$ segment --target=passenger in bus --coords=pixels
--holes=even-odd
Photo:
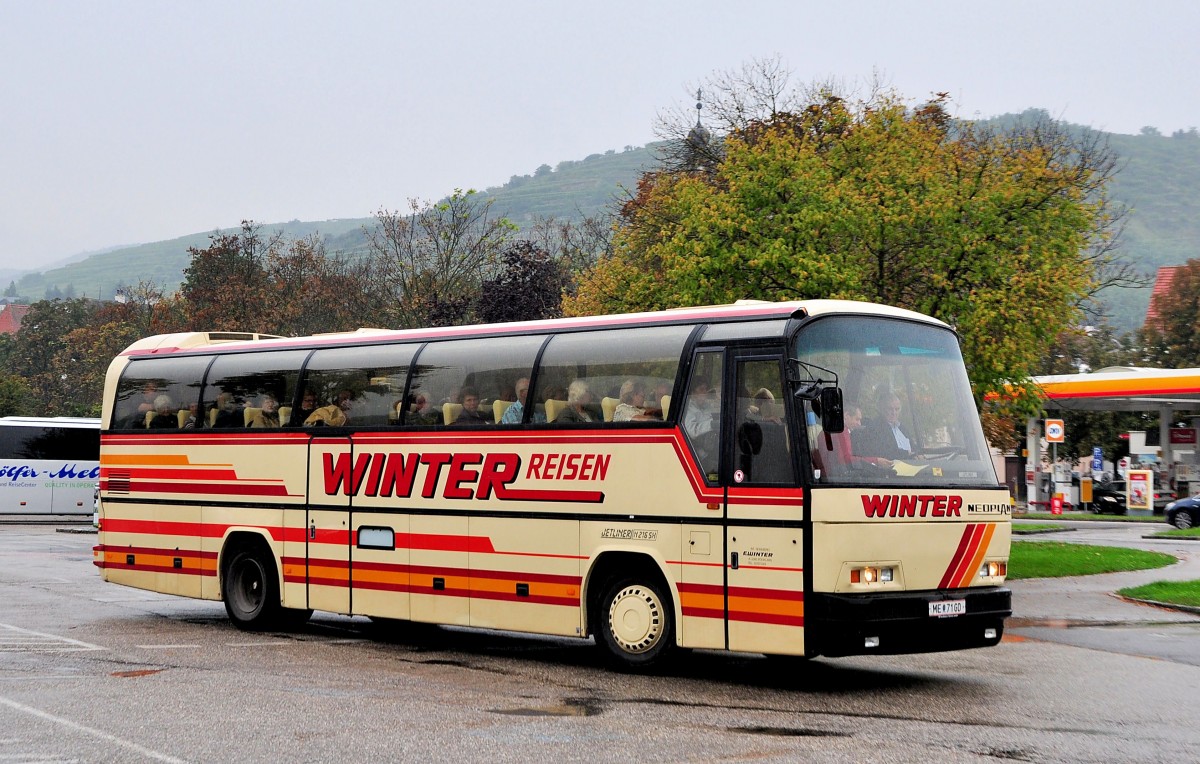
[[[260,410],[252,418],[250,424],[250,428],[278,428],[281,426],[278,408],[278,404],[274,396],[265,393],[260,400]]]
[[[845,406],[844,421],[844,428],[842,432],[829,434],[831,445],[831,469],[843,474],[849,471],[877,468],[886,468],[892,466],[892,460],[874,456],[856,456],[853,451],[853,434],[862,428],[862,412],[860,407],[853,405]]]
[[[182,426],[183,429],[195,429],[199,427],[198,406],[197,402],[193,402],[188,405],[187,413]]]
[[[515,402],[506,409],[500,420],[500,424],[518,424],[522,422],[529,388],[529,378],[521,377],[514,383]]]
[[[672,391],[672,384],[668,382],[660,382],[656,387],[654,394],[653,402],[662,405],[662,399],[667,396],[670,396]]]
[[[334,404],[318,408],[304,420],[304,426],[344,426],[348,421],[353,405],[353,393],[348,390],[342,390],[337,393]]]
[[[157,383],[147,380],[143,385],[141,401],[138,402],[137,407],[120,421],[119,429],[142,429],[146,427],[146,414],[155,410],[154,404],[159,392]]]
[[[777,423],[781,423],[780,413],[773,394],[768,388],[760,388],[752,397],[747,413],[747,418],[753,421]]]
[[[640,380],[628,379],[622,385],[619,392],[619,402],[614,410],[612,418],[614,422],[625,421],[656,421],[660,418],[649,412],[646,406],[645,395],[645,386]]]
[[[567,405],[558,415],[555,422],[560,423],[590,422],[595,421],[593,417],[586,407],[592,402],[592,395],[586,382],[580,379],[576,379],[569,384],[567,392]]]
[[[306,390],[302,396],[301,401],[301,405],[293,412],[289,422],[289,426],[296,427],[304,425],[317,408],[317,399],[316,394],[311,391]]]
[[[232,428],[243,428],[245,424],[242,408],[233,394],[228,392],[223,392],[218,395],[216,406],[218,411],[212,427],[221,429]]]
[[[414,397],[404,420],[404,424],[412,426],[427,426],[441,423],[442,413],[432,405],[430,396],[423,392],[417,392]]]
[[[684,429],[694,440],[714,431],[717,423],[716,418],[719,412],[719,397],[710,386],[708,381],[702,378],[697,378],[691,385],[691,391],[685,403]]]
[[[146,426],[150,429],[174,429],[178,427],[178,418],[177,413],[173,406],[171,398],[165,394],[159,394],[154,401],[154,415]]]
[[[461,401],[462,409],[454,423],[457,426],[490,424],[492,419],[479,410],[480,399],[478,391],[472,387],[464,387],[461,391]]]
[[[878,417],[868,425],[863,427],[852,435],[853,452],[865,456],[880,457],[891,460],[910,458],[913,454],[913,441],[900,425],[901,402],[894,393],[886,392],[880,395],[878,405]]]

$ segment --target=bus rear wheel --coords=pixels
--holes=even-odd
[[[599,601],[598,618],[600,626],[597,641],[611,663],[618,668],[635,670],[647,668],[662,661],[671,651],[675,641],[672,603],[662,584],[639,577],[615,579],[604,591]]]
[[[248,631],[262,631],[275,627],[280,623],[283,613],[274,562],[262,549],[244,548],[236,551],[226,567],[222,581],[222,596],[228,616],[237,628]]]

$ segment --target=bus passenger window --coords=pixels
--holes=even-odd
[[[697,353],[692,366],[692,374],[682,408],[682,422],[684,431],[700,466],[701,471],[709,482],[718,481],[720,436],[721,426],[719,386],[722,374],[722,352]]]
[[[737,381],[736,464],[744,483],[794,483],[794,473],[784,416],[782,371],[780,362],[776,359],[760,360],[756,359],[737,362]]]

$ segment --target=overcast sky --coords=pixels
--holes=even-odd
[[[265,222],[368,216],[382,207],[400,209],[408,198],[437,199],[455,188],[494,186],[546,164],[653,141],[656,114],[692,103],[690,89],[714,71],[735,69],[756,58],[780,57],[801,83],[818,80],[866,81],[876,71],[904,97],[917,101],[941,90],[950,93],[959,117],[984,117],[1038,106],[1063,119],[1125,134],[1152,124],[1165,133],[1200,125],[1200,3],[1104,0],[816,2],[624,2],[425,2],[221,2],[0,0],[0,267],[39,268],[81,251],[169,238],[236,225],[244,218]]]

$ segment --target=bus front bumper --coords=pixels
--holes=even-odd
[[[835,657],[870,654],[897,654],[934,652],[997,645],[1003,634],[1004,620],[1012,614],[1010,590],[998,586],[930,592],[903,592],[857,595],[814,593],[805,602],[806,655]],[[930,615],[944,604],[949,609],[965,611],[950,615]],[[963,600],[965,607],[956,603]]]

